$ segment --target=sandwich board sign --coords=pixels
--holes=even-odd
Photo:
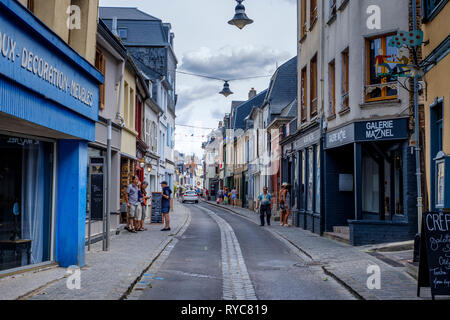
[[[436,296],[450,296],[450,212],[426,212],[423,217],[421,237],[420,254],[418,277],[418,288],[417,295],[420,296],[420,287],[430,287],[433,301]]]
[[[154,192],[152,193],[151,204],[151,223],[154,224],[161,224],[163,223],[162,210],[162,193],[160,192]]]

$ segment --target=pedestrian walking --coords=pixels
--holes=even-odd
[[[170,225],[170,219],[169,214],[171,207],[171,203],[170,199],[171,199],[172,190],[168,187],[168,183],[166,181],[162,181],[164,182],[161,182],[162,192],[162,211],[163,217],[165,224],[165,228],[160,231],[169,231],[171,230]]]
[[[141,186],[139,192],[139,200],[141,204],[141,211],[140,220],[137,221],[137,228],[136,226],[137,231],[148,231],[145,227],[145,223],[147,208],[147,202],[150,198],[151,197],[147,195],[147,191],[146,190],[148,186],[148,182],[144,181]]]
[[[140,218],[141,206],[139,199],[139,179],[137,176],[133,176],[132,181],[134,182],[128,186],[126,191],[125,198],[127,204],[128,212],[128,216],[126,230],[133,233],[136,233],[136,218]]]
[[[237,203],[237,199],[238,195],[237,191],[235,187],[234,186],[231,192],[231,200],[233,207],[235,207]]]
[[[224,198],[224,190],[222,189],[220,189],[218,193],[218,197],[217,201],[219,205],[220,204],[223,202]]]
[[[288,227],[288,218],[290,214],[290,202],[291,204],[290,193],[289,191],[290,185],[286,182],[282,184],[282,187],[280,193],[280,211],[281,209],[280,216],[280,225],[284,227]]]
[[[224,205],[228,205],[230,200],[230,193],[228,191],[228,187],[226,187],[224,191],[224,199],[223,203]]]
[[[258,207],[260,210],[260,214],[261,226],[265,226],[265,217],[267,221],[267,225],[270,226],[271,224],[271,218],[272,202],[272,198],[270,193],[268,193],[268,189],[269,188],[265,187],[263,189],[263,193],[259,195],[256,208],[258,211]]]

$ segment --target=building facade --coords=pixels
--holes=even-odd
[[[450,152],[450,126],[448,125],[450,117],[450,87],[448,79],[450,70],[450,27],[447,21],[450,14],[450,1],[422,1],[422,29],[424,33],[424,43],[422,47],[423,62],[425,74],[423,78],[425,85],[424,89],[426,93],[424,98],[426,147],[422,150],[425,154],[425,179],[427,188],[423,190],[426,200],[426,209],[434,211],[449,208],[450,191],[444,171],[449,170],[447,157]]]
[[[175,173],[174,152],[175,113],[177,100],[176,91],[176,70],[178,62],[174,50],[174,36],[169,23],[164,23],[159,19],[134,8],[100,7],[100,16],[111,29],[116,30],[143,76],[152,82],[152,96],[162,111],[159,118],[158,131],[159,160],[158,171],[158,183],[166,180],[173,190]]]
[[[1,272],[55,261],[64,268],[73,265],[83,266],[85,262],[85,238],[87,167],[88,163],[88,143],[95,141],[95,124],[98,120],[99,86],[104,80],[103,75],[93,67],[95,56],[95,37],[97,26],[96,19],[88,19],[81,29],[95,36],[86,40],[91,49],[85,50],[74,44],[76,35],[69,41],[70,30],[58,21],[65,13],[68,7],[53,2],[52,10],[48,10],[50,3],[43,4],[45,8],[37,5],[29,10],[19,2],[0,0],[0,30],[4,44],[0,61],[0,124],[1,129],[0,144],[0,178],[1,182],[0,203],[0,245],[3,253],[0,268]],[[97,12],[96,1],[92,1],[92,10]]]
[[[410,122],[410,92],[401,85],[405,78],[391,75],[390,70],[402,68],[401,64],[408,64],[410,52],[391,46],[391,42],[400,30],[410,30],[410,13],[408,0],[393,1],[379,1],[383,22],[379,29],[369,28],[367,23],[368,15],[364,13],[373,2],[367,1],[332,1],[321,10],[323,17],[322,39],[325,39],[322,66],[322,76],[324,80],[323,101],[326,132],[324,140],[324,189],[322,195],[324,202],[323,228],[333,236],[341,235],[355,245],[407,240],[413,239],[417,231],[415,159],[410,150],[411,127]]]
[[[124,68],[127,57],[126,49],[100,19],[97,30],[97,45],[95,67],[105,76],[105,82],[99,88],[99,120],[96,124],[95,133],[95,141],[88,144],[88,179],[87,202],[87,213],[90,217],[91,225],[86,224],[86,238],[90,229],[91,239],[103,235],[103,222],[107,199],[106,193],[100,194],[99,190],[106,186],[107,149],[109,125],[107,121],[111,121],[111,184],[109,194],[110,228],[115,231],[120,223],[120,154],[122,134],[120,115],[119,94],[120,94]],[[97,177],[101,176],[99,181],[93,181]],[[103,169],[98,170],[99,166]]]

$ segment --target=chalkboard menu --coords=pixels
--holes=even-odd
[[[422,226],[419,269],[418,280],[418,296],[420,296],[420,287],[430,287],[433,299],[438,295],[450,295],[450,213],[440,212],[429,212],[424,214],[423,219]]]
[[[151,223],[154,224],[160,224],[163,222],[162,213],[162,193],[158,192],[153,192],[152,194],[151,207]]]
[[[90,208],[91,220],[99,221],[103,220],[104,212],[104,183],[103,164],[104,158],[91,158],[90,165],[91,168],[90,173]]]

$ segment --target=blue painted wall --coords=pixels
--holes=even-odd
[[[55,249],[56,261],[63,267],[74,265],[84,266],[85,262],[85,233],[87,170],[88,160],[87,147],[88,141],[95,141],[95,123],[98,119],[99,84],[104,81],[103,75],[81,56],[71,48],[51,30],[15,0],[0,0],[0,35],[5,38],[5,50],[0,55],[0,113],[4,113],[29,122],[78,138],[80,140],[59,140],[57,144],[57,159]],[[52,82],[44,73],[42,67],[44,63],[57,69],[66,77],[68,81]],[[72,80],[92,94],[91,100],[77,98],[71,85]],[[25,65],[30,52],[33,52],[33,58]],[[16,130],[20,132],[20,127]]]
[[[86,188],[88,159],[87,148],[87,142],[71,140],[60,140],[58,144],[58,172],[57,205],[56,234],[56,261],[63,267],[74,265],[84,266],[85,262],[85,230],[86,208]]]
[[[5,40],[3,49],[7,50],[0,57],[0,74],[38,93],[48,100],[61,105],[93,121],[98,121],[99,84],[104,81],[103,75],[99,72],[82,57],[72,49],[46,26],[16,1],[0,0],[0,33]],[[77,84],[86,92],[90,92],[90,99],[79,99],[74,96],[75,92],[71,90],[72,81]],[[47,76],[51,74],[58,74],[58,79],[65,79],[68,81],[55,82]],[[50,70],[57,70],[57,73],[51,73]],[[55,85],[59,83],[64,85]]]

